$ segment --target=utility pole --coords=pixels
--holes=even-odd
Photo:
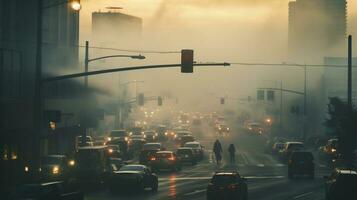
[[[348,104],[350,112],[352,111],[352,37],[350,34],[348,37]]]
[[[280,113],[279,128],[279,134],[282,134],[282,125],[283,109],[283,82],[281,79],[280,86]]]
[[[304,105],[303,126],[303,141],[305,142],[307,134],[306,132],[306,128],[307,112],[307,67],[305,63],[304,70]]]
[[[89,58],[89,41],[86,41],[85,44],[85,72],[88,72]],[[88,76],[83,77],[85,78],[84,80],[85,90],[89,89],[88,88]]]

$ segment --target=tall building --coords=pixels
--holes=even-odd
[[[119,12],[92,12],[92,40],[102,45],[109,44],[110,47],[116,44],[120,44],[124,42],[130,42],[136,39],[141,36],[142,28],[142,20],[141,18]]]
[[[289,21],[288,44],[289,58],[292,60],[314,61],[318,60],[321,61],[325,55],[339,55],[342,45],[344,45],[346,41],[347,21],[346,19],[347,15],[347,4],[346,0],[297,0],[289,2]]]
[[[22,181],[21,178],[25,177],[24,165],[29,166],[34,162],[34,158],[38,158],[40,150],[40,142],[36,136],[40,134],[35,128],[34,115],[35,96],[37,32],[38,6],[38,0],[12,0],[10,1],[0,1],[0,178],[0,193],[7,188]],[[59,69],[68,66],[73,66],[77,59],[78,29],[78,13],[72,12],[68,4],[58,5],[58,1],[54,0],[43,0],[43,6],[52,5],[58,6],[44,9],[43,18],[43,36],[42,40],[43,54],[43,69],[45,73],[51,71],[56,68]]]

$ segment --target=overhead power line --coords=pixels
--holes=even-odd
[[[177,54],[182,52],[180,51],[163,51],[147,50],[139,50],[127,49],[123,49],[115,48],[105,47],[89,46],[90,49],[95,49],[108,50],[124,52],[137,53],[154,54]],[[80,45],[77,46],[83,48],[86,46]]]
[[[346,68],[347,70],[347,64],[345,65],[331,65],[325,64],[327,65],[321,64],[306,64],[288,63],[257,63],[239,62],[230,62],[231,65],[235,65],[250,66],[279,66],[296,67],[311,67],[322,68],[327,67],[342,68]],[[353,67],[357,67],[355,64]]]

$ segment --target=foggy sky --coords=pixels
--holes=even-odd
[[[143,37],[134,43],[122,43],[118,46],[112,46],[118,48],[160,50],[179,50],[183,48],[190,48],[195,49],[195,60],[200,61],[217,61],[278,62],[287,61],[288,0],[88,0],[83,2],[80,19],[80,43],[83,44],[85,40],[91,40],[91,13],[98,10],[106,11],[105,6],[119,6],[124,8],[122,12],[144,18]],[[301,69],[285,70],[273,70],[266,68],[257,68],[253,69],[245,67],[229,69],[197,69],[195,74],[187,75],[180,74],[178,70],[164,69],[159,71],[151,71],[127,73],[120,76],[127,80],[145,80],[145,86],[141,86],[141,90],[154,95],[158,94],[164,90],[176,91],[175,95],[191,99],[207,101],[210,96],[209,101],[216,101],[216,97],[227,95],[234,97],[240,96],[255,95],[255,88],[262,85],[275,86],[274,83],[268,83],[264,80],[279,80],[284,79],[285,87],[290,89],[301,90],[303,75]],[[146,60],[141,61],[118,60],[104,63],[106,67],[162,63],[176,63],[180,60],[178,55],[148,55]],[[348,33],[357,35],[357,1],[349,0]],[[107,76],[92,78],[91,82],[106,88],[110,85],[117,85],[117,79],[108,79]],[[318,80],[309,80],[310,87]],[[103,63],[93,64],[99,66]],[[114,52],[102,52],[106,54]]]

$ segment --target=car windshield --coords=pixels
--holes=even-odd
[[[194,148],[198,148],[201,146],[199,144],[195,143],[187,143],[183,146],[186,147]]]
[[[110,136],[113,137],[123,137],[127,136],[127,135],[126,131],[118,130],[120,131],[111,131]]]
[[[43,157],[41,162],[43,166],[44,165],[52,165],[57,164],[57,165],[62,163],[63,161],[63,157],[51,156],[46,156],[48,157]]]
[[[161,144],[146,144],[144,145],[143,146],[143,150],[147,150],[160,149],[161,148]]]
[[[145,168],[143,166],[137,165],[126,165],[122,167],[118,170],[121,171],[144,171]]]
[[[237,183],[237,178],[236,176],[228,175],[216,175],[212,178],[211,182],[216,185],[227,185]]]
[[[291,143],[290,145],[289,143],[288,149],[292,149],[290,150],[295,149],[303,149],[304,147],[304,145],[299,143]]]
[[[172,156],[172,154],[170,153],[158,153],[157,152],[156,157],[161,158],[167,158]]]
[[[189,149],[178,149],[177,152],[177,154],[182,154],[180,155],[185,154],[190,154],[193,152]]]

